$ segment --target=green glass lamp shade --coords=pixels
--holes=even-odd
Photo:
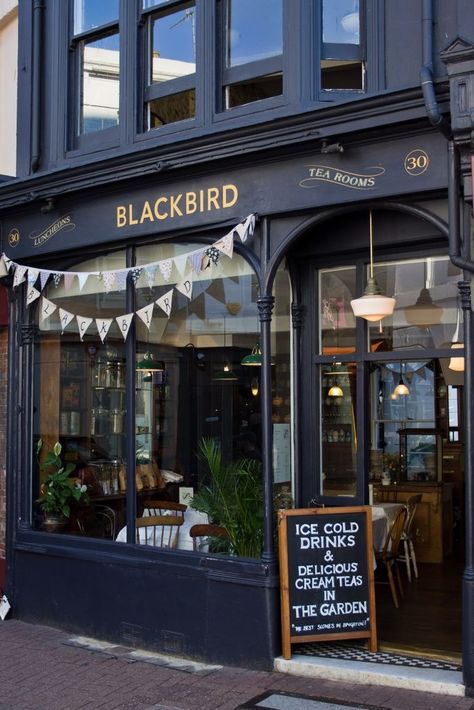
[[[142,359],[138,361],[136,368],[138,371],[155,372],[163,372],[165,369],[165,365],[163,361],[159,360],[155,360],[151,352],[147,351],[144,354]]]

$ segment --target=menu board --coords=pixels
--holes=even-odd
[[[279,534],[283,656],[287,659],[291,658],[291,644],[352,638],[369,638],[369,650],[377,651],[374,582],[374,557],[372,541],[371,509],[367,506],[350,507],[280,510],[278,514]]]

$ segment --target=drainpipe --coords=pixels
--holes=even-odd
[[[433,81],[433,5],[432,0],[423,0],[422,13],[422,33],[423,65],[420,70],[420,79],[426,110],[431,124],[439,130],[448,141],[452,138],[452,133],[450,125],[445,119],[440,112],[435,92]]]
[[[32,91],[31,106],[32,110],[31,155],[30,169],[32,174],[38,170],[40,163],[40,127],[41,105],[41,57],[42,35],[42,24],[44,5],[42,0],[35,0],[33,10],[33,49],[32,60],[33,64],[32,73]]]

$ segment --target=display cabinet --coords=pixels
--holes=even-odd
[[[398,431],[400,439],[400,458],[401,480],[410,481],[422,481],[437,482],[442,480],[442,438],[440,430],[433,428],[402,428]]]

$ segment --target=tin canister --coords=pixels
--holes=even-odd
[[[122,433],[123,429],[123,410],[115,409],[111,411],[111,429],[112,433]]]
[[[70,412],[68,411],[62,411],[60,417],[60,430],[62,434],[68,434],[69,432]]]

